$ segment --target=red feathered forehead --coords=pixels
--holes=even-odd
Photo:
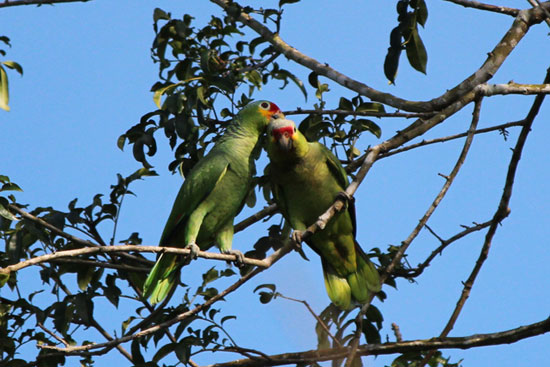
[[[288,136],[292,136],[294,132],[294,127],[292,126],[285,126],[280,128],[274,129],[272,130],[272,134],[277,140],[281,138],[281,136],[285,135]]]
[[[280,112],[280,108],[274,103],[272,102],[270,103],[270,107],[269,111],[275,113]]]

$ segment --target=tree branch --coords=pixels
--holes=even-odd
[[[408,101],[387,93],[383,93],[347,76],[332,68],[304,54],[283,41],[278,34],[274,33],[261,23],[253,18],[247,13],[240,11],[240,6],[233,1],[221,0],[211,0],[230,14],[235,14],[236,6],[238,13],[235,17],[238,21],[252,29],[263,37],[278,51],[282,53],[288,58],[320,75],[324,76],[349,89],[367,97],[374,101],[383,103],[405,111],[418,112],[427,112],[441,110],[455,101],[462,98],[478,85],[487,82],[496,72],[507,57],[527,32],[531,25],[541,23],[546,16],[544,10],[550,7],[550,2],[545,2],[539,7],[520,11],[510,29],[492,51],[488,53],[488,58],[478,70],[462,82],[439,97],[425,102]]]
[[[6,7],[26,5],[39,5],[37,6],[46,5],[52,5],[58,3],[84,2],[87,2],[91,0],[5,0],[2,2],[0,2],[0,8]]]
[[[146,329],[131,335],[129,335],[103,343],[94,343],[85,345],[62,348],[51,346],[40,346],[40,348],[62,352],[68,355],[77,355],[86,354],[89,350],[101,349],[103,350],[97,351],[93,354],[103,354],[115,347],[123,343],[157,332],[158,330],[165,329],[194,315],[198,313],[204,309],[208,309],[211,305],[220,300],[237,289],[253,277],[267,269],[258,267],[253,270],[239,279],[239,280],[224,290],[193,309],[182,313],[172,319]],[[268,268],[285,255],[292,251],[294,244],[288,243],[264,260],[268,264]]]
[[[128,245],[118,245],[116,246],[86,247],[77,249],[58,251],[53,253],[35,257],[0,269],[0,274],[8,274],[13,271],[17,271],[30,266],[45,262],[53,261],[61,258],[95,254],[100,253],[114,253],[134,251],[138,252],[167,253],[171,253],[183,255],[189,255],[190,249],[181,248],[158,246]],[[199,250],[198,257],[209,259],[225,261],[235,261],[237,256],[230,254],[213,253]],[[264,260],[259,260],[251,258],[244,258],[244,263],[264,268],[268,268],[270,264]]]
[[[505,7],[503,6],[498,6],[482,3],[476,1],[464,0],[444,0],[450,2],[451,2],[464,7],[476,8],[476,9],[504,14],[516,17],[520,11],[519,9]]]
[[[325,115],[330,114],[339,115],[362,116],[381,117],[379,118],[386,117],[409,118],[424,118],[433,116],[435,114],[432,112],[408,113],[400,112],[390,112],[388,113],[384,112],[364,111],[352,111],[337,109],[329,110],[303,109],[299,108],[295,110],[284,111],[285,116],[286,115],[315,114],[320,115]]]
[[[357,355],[382,355],[444,349],[467,349],[475,347],[508,344],[524,339],[550,332],[550,318],[546,320],[509,330],[486,334],[478,334],[462,337],[450,337],[377,344],[371,344],[363,345],[358,348]],[[348,347],[319,350],[312,350],[301,352],[272,355],[267,358],[244,359],[210,365],[206,367],[241,367],[274,366],[296,364],[306,364],[344,358],[350,352]]]
[[[489,226],[493,222],[490,220],[480,224],[476,224],[471,227],[466,227],[466,229],[445,240],[440,239],[426,224],[426,228],[440,240],[441,245],[436,248],[426,259],[426,260],[413,269],[409,269],[402,273],[396,273],[405,277],[417,277],[423,272],[425,268],[429,266],[431,262],[437,255],[441,254],[444,249],[451,244],[456,241],[471,233],[478,231]]]
[[[538,94],[525,120],[525,123],[519,135],[511,157],[505,182],[503,193],[488,230],[480,254],[470,275],[464,285],[461,295],[449,320],[440,335],[441,338],[447,336],[452,329],[465,303],[468,298],[474,283],[488,255],[494,235],[500,222],[509,215],[510,211],[508,206],[512,193],[513,186],[517,169],[526,140],[532,125],[545,98],[545,94]],[[424,360],[419,364],[422,366],[427,363],[433,352],[425,356]],[[550,67],[545,78],[545,83],[550,83]]]

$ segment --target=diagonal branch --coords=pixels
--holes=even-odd
[[[111,349],[123,343],[152,334],[162,329],[165,329],[173,325],[197,314],[204,309],[208,309],[211,305],[220,300],[237,289],[253,277],[267,269],[258,267],[252,271],[243,276],[236,282],[224,290],[193,309],[182,313],[172,319],[148,328],[136,333],[119,338],[114,339],[108,342],[102,343],[95,343],[84,345],[61,348],[50,346],[41,346],[41,348],[64,353],[68,355],[76,355],[87,354],[87,351],[99,349],[95,354],[102,354],[107,352]],[[264,260],[270,266],[287,254],[292,251],[294,244],[288,243]]]
[[[183,255],[189,255],[190,249],[181,248],[154,246],[132,245],[118,245],[116,246],[87,247],[76,249],[60,251],[35,257],[0,269],[0,274],[8,274],[36,264],[53,261],[62,258],[103,253],[122,253],[132,251],[140,252],[163,253],[171,253]],[[226,261],[235,261],[237,256],[230,254],[214,253],[203,251],[199,251],[198,256],[202,258]],[[249,258],[244,258],[244,263],[265,268],[271,265],[265,260],[260,260]]]
[[[520,11],[511,27],[494,49],[488,53],[488,57],[482,66],[474,73],[462,82],[439,97],[425,102],[408,101],[388,93],[384,93],[374,89],[365,84],[347,76],[326,64],[304,54],[283,41],[279,35],[273,32],[260,22],[251,17],[248,13],[241,11],[241,7],[234,1],[222,0],[211,0],[216,4],[232,15],[240,22],[252,29],[259,34],[273,46],[277,51],[282,53],[288,58],[320,75],[324,76],[349,89],[367,97],[374,101],[383,103],[405,111],[418,112],[428,112],[441,110],[457,100],[462,98],[478,85],[487,82],[494,75],[511,52],[527,32],[532,25],[542,22],[546,16],[544,10],[550,8],[550,2],[546,2],[535,8]]]
[[[363,356],[370,355],[383,355],[443,349],[467,349],[477,347],[515,343],[520,340],[550,332],[550,318],[545,320],[513,329],[499,332],[484,334],[478,334],[462,337],[446,337],[378,344],[371,344],[363,345],[358,348],[357,355]],[[303,365],[319,362],[344,358],[350,352],[348,347],[319,350],[312,350],[300,352],[272,355],[267,358],[244,359],[210,365],[206,367],[246,367],[275,366],[296,364]]]
[[[481,3],[477,1],[465,0],[444,0],[450,2],[451,2],[464,7],[468,7],[486,11],[494,12],[508,15],[516,17],[520,11],[519,9],[510,8],[502,6],[497,6],[489,4]]]
[[[536,98],[528,114],[525,119],[525,123],[519,135],[511,157],[505,182],[503,193],[488,230],[485,239],[481,252],[471,273],[464,285],[461,295],[451,316],[440,335],[442,337],[447,336],[452,329],[465,303],[468,298],[474,283],[486,259],[487,259],[494,235],[500,222],[509,215],[510,211],[508,206],[512,193],[513,186],[517,169],[525,143],[535,118],[545,98],[545,94],[539,94]],[[421,366],[425,365],[433,353],[429,353],[420,364]],[[545,78],[545,83],[550,83],[550,67]]]
[[[26,5],[39,5],[37,6],[46,5],[51,5],[59,3],[83,2],[87,2],[91,0],[5,0],[2,2],[0,2],[0,8],[6,7]]]

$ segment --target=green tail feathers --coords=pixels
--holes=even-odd
[[[367,302],[371,293],[377,293],[381,288],[378,272],[372,263],[358,245],[356,245],[356,253],[357,271],[349,274],[345,277],[338,275],[327,261],[322,258],[322,262],[325,284],[328,295],[332,302],[338,307],[345,310],[350,308],[355,303],[363,304]]]
[[[143,294],[145,299],[149,298],[152,305],[156,304],[164,300],[175,285],[179,274],[178,268],[176,263],[177,255],[164,253],[159,258],[150,272],[143,286]]]

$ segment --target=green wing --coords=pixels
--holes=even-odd
[[[209,194],[223,177],[229,166],[229,162],[222,152],[212,152],[199,162],[191,171],[179,191],[170,215],[161,237],[160,245],[186,246],[182,243],[170,243],[179,231],[183,231],[188,217]],[[179,272],[178,256],[174,254],[163,253],[158,259],[144,283],[143,291],[145,299],[150,298],[153,305],[166,298],[176,283]]]
[[[198,206],[214,189],[216,185],[223,177],[227,171],[229,165],[229,161],[227,156],[221,152],[211,152],[211,153],[197,163],[197,164],[192,170],[179,191],[173,207],[162,234],[160,244],[164,245],[168,244],[175,233],[182,231],[188,217]],[[170,245],[181,245],[174,243]]]

